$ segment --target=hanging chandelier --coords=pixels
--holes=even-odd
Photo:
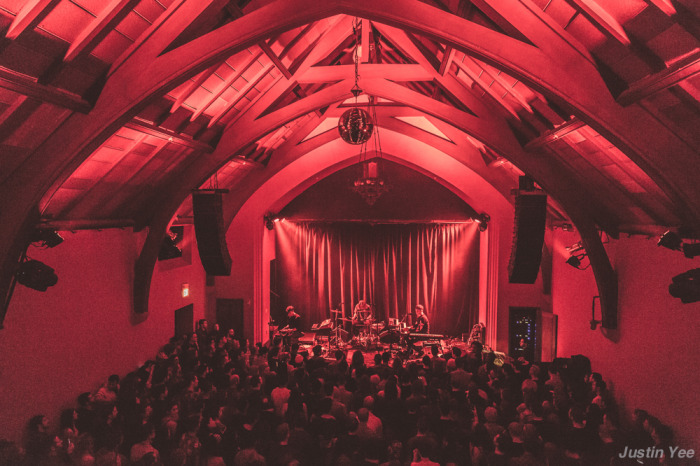
[[[382,154],[379,136],[379,128],[374,129],[377,119],[373,96],[368,98],[367,111],[357,106],[357,97],[364,92],[358,85],[359,75],[359,56],[358,49],[360,38],[359,23],[357,19],[354,26],[356,40],[353,55],[355,70],[355,84],[351,91],[355,98],[355,106],[343,113],[339,121],[338,128],[341,138],[347,143],[360,146],[359,162],[360,170],[358,177],[351,182],[351,189],[362,197],[368,205],[373,206],[381,196],[391,188],[382,175]],[[375,155],[370,159],[367,152],[368,145],[373,139]]]

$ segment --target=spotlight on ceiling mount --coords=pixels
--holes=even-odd
[[[565,261],[569,265],[580,270],[586,270],[590,265],[590,263],[584,267],[581,267],[583,259],[587,257],[587,254],[584,249],[582,242],[578,242],[566,248],[570,255],[570,257]]]
[[[581,261],[578,256],[572,255],[566,261],[566,263],[573,267],[578,268],[581,266]]]
[[[484,231],[488,228],[488,224],[490,220],[490,216],[486,213],[482,213],[480,214],[479,214],[475,217],[473,219],[478,225],[479,230],[483,232]]]
[[[30,259],[25,259],[19,266],[15,275],[17,282],[25,286],[42,292],[46,291],[48,287],[53,286],[57,283],[58,278],[53,268],[39,261]]]
[[[693,258],[699,255],[700,255],[700,243],[684,243],[682,246],[682,250],[684,254],[687,258]]]
[[[274,229],[274,223],[278,220],[274,214],[269,214],[265,216],[264,217],[264,223],[266,228],[270,231]]]
[[[657,246],[661,246],[673,250],[681,250],[682,240],[680,236],[676,233],[668,229],[658,240]]]
[[[41,229],[36,229],[33,234],[31,241],[33,243],[40,243],[42,247],[52,248],[57,246],[64,241],[63,237],[55,230]]]
[[[696,268],[675,276],[672,278],[672,282],[669,286],[669,292],[673,297],[678,298],[684,303],[691,303],[700,301],[700,268]]]
[[[158,260],[168,260],[182,257],[182,250],[177,244],[181,242],[184,232],[184,227],[171,227],[166,233],[160,248],[158,255]]]

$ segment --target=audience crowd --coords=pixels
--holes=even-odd
[[[242,465],[492,465],[606,465],[639,464],[633,459],[620,459],[623,449],[668,448],[672,439],[670,430],[644,411],[636,411],[634,427],[619,428],[615,402],[600,374],[592,373],[587,358],[581,357],[535,365],[522,359],[497,360],[492,353],[483,353],[478,342],[467,349],[457,346],[442,355],[434,345],[429,351],[377,352],[369,362],[361,351],[336,351],[333,358],[324,357],[318,345],[309,354],[293,344],[287,352],[278,337],[268,346],[252,345],[234,338],[233,332],[208,331],[205,324],[196,333],[169,341],[153,360],[122,378],[113,374],[98,391],[79,394],[76,408],[63,411],[58,426],[51,426],[47,417],[39,414],[30,420],[24,448],[0,439],[0,465],[78,465],[82,466],[151,465],[195,466]],[[644,465],[669,464],[667,457],[644,461]]]

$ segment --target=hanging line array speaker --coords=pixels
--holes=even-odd
[[[509,283],[528,284],[533,284],[536,280],[540,266],[544,239],[547,208],[547,196],[540,191],[526,193],[521,193],[516,196],[515,205],[514,234],[508,271],[509,271]]]
[[[227,247],[223,222],[222,203],[222,190],[199,190],[192,193],[195,233],[201,262],[207,274],[214,276],[228,276],[231,272],[232,261]]]

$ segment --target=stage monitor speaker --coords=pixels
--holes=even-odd
[[[520,194],[516,196],[515,203],[514,233],[509,268],[509,283],[533,284],[536,280],[541,260],[545,229],[547,201],[547,195],[538,192],[536,193]]]
[[[222,193],[218,191],[194,191],[192,196],[195,231],[201,262],[207,274],[214,276],[230,276],[232,261],[226,243],[222,209]]]

